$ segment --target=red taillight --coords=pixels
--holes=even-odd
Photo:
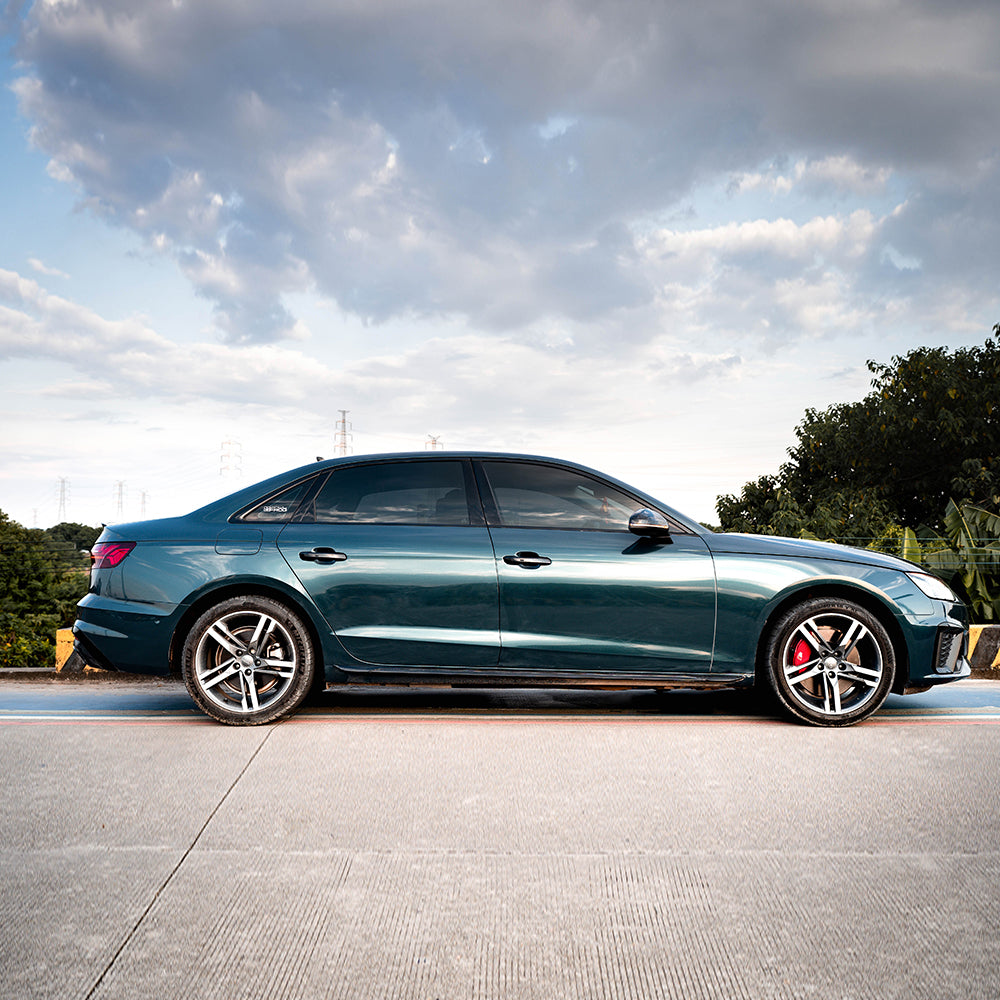
[[[137,543],[130,541],[122,541],[120,542],[96,542],[91,551],[91,558],[92,568],[102,569],[116,567],[124,560],[135,547]]]

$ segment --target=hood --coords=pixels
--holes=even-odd
[[[881,567],[901,572],[925,571],[917,565],[901,558],[876,551],[820,541],[773,536],[732,533],[718,533],[704,536],[713,553],[724,553],[784,557],[799,557],[847,562]]]

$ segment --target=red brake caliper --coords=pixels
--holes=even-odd
[[[804,640],[799,640],[795,648],[792,661],[794,666],[801,666],[812,658],[812,650],[808,643]]]

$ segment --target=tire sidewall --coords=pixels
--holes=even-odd
[[[182,649],[182,676],[190,696],[206,714],[225,724],[247,726],[266,724],[290,716],[303,704],[312,689],[316,672],[316,654],[308,629],[300,616],[286,605],[269,597],[247,595],[226,599],[214,605],[201,614],[187,632]],[[279,698],[257,711],[245,712],[227,710],[206,695],[197,678],[195,655],[201,640],[210,626],[219,619],[237,612],[262,613],[275,618],[289,634],[295,647],[296,659],[296,673],[291,683]]]
[[[837,598],[814,598],[792,608],[781,616],[770,631],[766,651],[767,676],[771,690],[784,711],[796,719],[816,726],[829,727],[847,726],[859,722],[873,714],[882,705],[892,688],[896,667],[895,651],[888,632],[878,617],[862,606],[847,599]],[[835,613],[853,616],[865,626],[879,647],[883,665],[882,676],[873,696],[857,709],[836,716],[812,711],[792,694],[784,674],[782,652],[791,635],[804,621],[825,613]]]

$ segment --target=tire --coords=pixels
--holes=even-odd
[[[871,612],[849,600],[834,598],[817,598],[792,608],[777,621],[770,635],[766,656],[770,685],[781,707],[792,716],[811,725],[831,727],[851,725],[868,717],[880,707],[891,690],[896,664],[894,649],[885,627]]]
[[[316,666],[315,651],[307,628],[301,618],[282,603],[267,597],[248,595],[222,601],[204,612],[195,622],[186,636],[182,654],[182,674],[190,695],[202,710],[220,722],[232,725],[260,725],[288,717],[300,707],[312,689]]]

